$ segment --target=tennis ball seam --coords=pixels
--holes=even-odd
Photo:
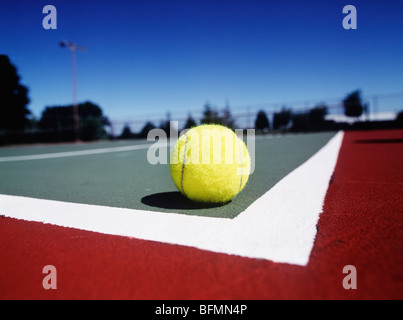
[[[184,190],[183,184],[184,176],[185,165],[186,155],[186,151],[188,139],[188,137],[189,136],[185,135],[186,138],[184,146],[184,153],[182,165],[181,176],[181,190],[184,195],[186,195],[185,191]]]
[[[238,137],[236,137],[238,144],[238,145],[240,152],[240,172],[241,170],[240,175],[240,183],[238,192],[240,192],[240,191],[242,187],[243,168],[241,167],[243,167],[242,162],[242,146],[240,142]]]

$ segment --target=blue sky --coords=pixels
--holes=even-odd
[[[30,109],[38,118],[45,106],[72,104],[71,58],[69,51],[57,45],[63,38],[87,47],[87,52],[78,54],[78,101],[90,100],[100,105],[109,118],[125,120],[147,115],[172,113],[186,116],[188,112],[196,113],[201,111],[206,100],[217,106],[223,106],[227,100],[232,107],[273,103],[279,103],[297,100],[321,100],[342,97],[358,88],[365,95],[403,91],[403,0],[371,1],[316,1],[210,0],[60,1],[21,1],[3,0],[0,4],[0,54],[8,55],[21,76],[21,83],[29,87]],[[342,28],[343,6],[353,4],[357,10],[358,30],[346,30]],[[46,30],[41,26],[44,15],[41,10],[48,3],[57,8],[57,30]]]

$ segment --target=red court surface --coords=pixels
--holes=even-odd
[[[346,132],[334,174],[329,186],[323,210],[317,226],[318,232],[308,265],[304,267],[210,252],[193,248],[109,235],[2,217],[0,221],[0,299],[257,299],[403,299],[402,217],[403,207],[403,130],[386,130],[381,131],[368,131]],[[42,286],[43,275],[42,270],[45,265],[54,265],[57,270],[57,289],[45,290]],[[355,265],[357,272],[357,289],[345,290],[342,284],[345,275],[342,271],[345,265]]]

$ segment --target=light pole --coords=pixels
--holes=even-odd
[[[78,142],[79,140],[79,118],[78,113],[77,90],[77,75],[76,54],[76,50],[80,51],[85,52],[86,48],[71,42],[64,40],[60,42],[60,46],[64,48],[65,47],[67,47],[70,51],[72,55],[72,71],[73,93],[73,109],[74,129],[75,141]]]

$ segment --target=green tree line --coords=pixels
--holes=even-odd
[[[10,143],[49,142],[60,142],[75,141],[75,132],[74,109],[73,105],[59,106],[49,106],[45,107],[39,120],[35,119],[28,108],[30,100],[28,87],[21,84],[17,69],[6,55],[0,55],[0,145]],[[263,133],[271,131],[310,131],[333,130],[344,128],[325,118],[328,113],[328,106],[323,103],[303,112],[295,112],[289,107],[282,107],[280,111],[274,112],[269,119],[265,110],[259,110],[256,115],[254,126],[258,133]],[[111,127],[111,123],[103,113],[102,108],[93,102],[87,101],[77,106],[78,116],[78,139],[84,141],[89,141],[116,137],[108,136],[106,128]],[[183,128],[178,128],[178,130],[188,129],[198,124],[211,123],[221,124],[233,129],[237,126],[235,118],[232,114],[228,103],[220,110],[209,102],[205,102],[203,113],[199,122],[189,114]],[[358,120],[364,112],[368,112],[368,105],[363,103],[360,90],[356,90],[347,95],[342,101],[345,115]],[[136,133],[132,132],[129,125],[125,126],[118,138],[124,139],[135,138],[146,138],[149,131],[157,127],[163,129],[169,136],[170,128],[170,116],[168,119],[161,122],[158,126],[149,121],[145,123],[142,129]],[[403,111],[401,111],[392,124],[396,127],[403,127]],[[392,125],[386,122],[385,126]]]

